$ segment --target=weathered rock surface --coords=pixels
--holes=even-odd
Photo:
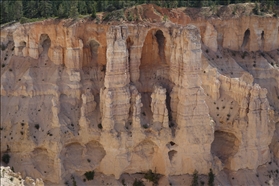
[[[25,177],[27,178],[23,179],[20,173],[15,173],[12,169],[11,171],[10,167],[5,167],[1,166],[0,176],[1,180],[1,185],[6,186],[4,185],[11,186],[44,186],[44,183],[42,179],[35,179],[35,180],[29,177]]]
[[[119,179],[131,174],[152,170],[164,176],[162,184],[188,184],[181,175],[192,174],[196,168],[200,174],[206,175],[212,168],[220,184],[251,184],[239,175],[241,171],[256,184],[265,183],[265,171],[278,169],[279,157],[279,134],[278,130],[279,116],[279,52],[278,18],[256,17],[246,17],[224,20],[217,19],[199,20],[184,19],[184,22],[174,16],[164,23],[148,23],[107,25],[81,20],[74,22],[67,20],[56,21],[50,20],[22,25],[18,24],[1,29],[1,43],[6,47],[1,52],[1,153],[8,153],[11,157],[9,164],[23,175],[43,179],[46,185],[58,185],[70,180],[73,175],[79,183],[92,185],[94,182],[82,182],[84,172],[93,170],[102,177]],[[279,183],[278,178],[275,174],[269,177],[275,184]],[[177,9],[176,16],[188,17]],[[231,182],[231,175],[235,175],[237,182]],[[253,172],[257,172],[261,177],[252,177]]]

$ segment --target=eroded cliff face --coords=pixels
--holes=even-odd
[[[221,20],[217,19],[203,20],[192,20],[188,17],[183,23],[178,19],[160,23],[120,24],[116,25],[100,24],[82,20],[76,21],[66,20],[60,21],[48,20],[41,22],[21,25],[17,24],[1,29],[1,43],[5,46],[1,52],[1,154],[8,153],[11,157],[9,165],[26,176],[42,178],[46,184],[61,184],[75,176],[77,182],[90,185],[91,182],[82,182],[84,172],[92,171],[119,179],[128,174],[144,172],[150,169],[170,178],[166,183],[182,184],[176,176],[193,173],[195,169],[201,174],[208,174],[210,167],[217,176],[219,184],[248,184],[248,180],[254,180],[254,183],[262,183],[271,179],[278,184],[278,179],[275,174],[269,177],[264,172],[278,170],[279,156],[278,130],[279,88],[279,23],[278,18],[243,17],[235,19]],[[247,179],[242,179],[240,171],[245,171]]]

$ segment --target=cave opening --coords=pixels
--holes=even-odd
[[[224,164],[228,163],[229,159],[233,157],[238,151],[239,150],[240,142],[234,134],[228,132],[220,131],[215,131],[214,136],[214,140],[211,145],[211,153],[217,156]]]
[[[21,41],[19,44],[18,48],[19,56],[23,56],[23,50],[26,46],[26,42],[25,41]]]
[[[250,39],[250,31],[251,30],[247,29],[244,34],[243,41],[241,47],[242,51],[245,50],[245,49],[249,43]]]
[[[41,34],[40,39],[39,52],[40,56],[48,56],[48,51],[51,45],[51,41],[48,35],[46,34]]]
[[[142,110],[142,115],[143,121],[142,125],[152,125],[152,120],[151,101],[152,103],[151,95],[154,90],[155,85],[161,86],[167,90],[166,100],[166,104],[168,111],[170,119],[171,119],[170,105],[170,92],[173,86],[172,82],[169,79],[169,65],[166,59],[165,51],[166,47],[166,39],[162,30],[158,29],[152,29],[147,32],[145,39],[142,50],[140,66],[139,67],[140,72],[139,83],[137,87],[142,96],[141,101],[143,105]]]

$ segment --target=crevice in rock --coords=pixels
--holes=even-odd
[[[172,115],[171,108],[170,103],[171,105],[171,99],[170,94],[167,90],[166,95],[166,105],[168,112],[169,121],[171,122],[172,120]]]
[[[151,109],[151,104],[152,100],[151,97],[151,93],[145,92],[146,93],[141,93],[141,102],[143,105],[141,111],[141,123],[144,128],[148,128],[152,123],[152,114],[153,116]]]
[[[247,29],[244,34],[243,41],[241,46],[241,50],[244,51],[246,48],[248,44],[249,46],[250,38],[250,31],[251,30]]]
[[[131,47],[133,44],[133,42],[130,38],[129,36],[126,40],[126,45],[128,52],[128,62],[130,65],[130,55]]]
[[[264,44],[265,40],[264,35],[264,31],[262,31],[261,36],[261,43],[260,50],[263,51],[264,49]]]

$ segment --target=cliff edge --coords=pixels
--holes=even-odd
[[[129,9],[124,13],[136,11],[133,15],[138,15],[138,20],[99,23],[85,19],[73,20],[49,20],[33,23],[22,24],[17,23],[1,29],[1,157],[9,155],[9,161],[2,159],[3,163],[11,166],[24,177],[42,178],[46,185],[58,185],[74,181],[81,185],[123,184],[123,180],[129,183],[142,178],[144,173],[150,170],[160,175],[159,185],[186,185],[191,183],[191,175],[196,169],[200,175],[200,182],[206,182],[208,173],[211,168],[216,176],[215,183],[223,185],[240,185],[279,184],[278,172],[279,154],[279,19],[271,16],[243,16],[228,17],[224,16],[195,17],[194,9],[166,9],[151,5],[142,5]],[[95,171],[95,180],[88,180],[84,173]]]

